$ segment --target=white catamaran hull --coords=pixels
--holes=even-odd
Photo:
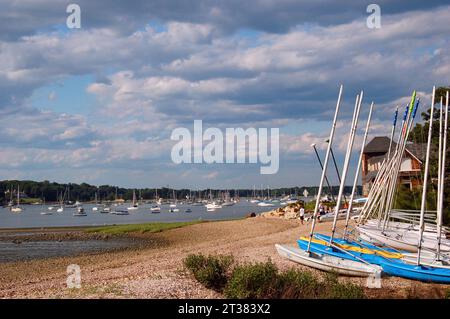
[[[327,255],[322,255],[310,252],[309,253],[299,248],[276,244],[275,246],[279,255],[290,260],[306,266],[329,272],[335,272],[339,274],[350,276],[365,277],[374,276],[382,271],[381,267],[375,265],[371,265],[360,262],[349,260]]]
[[[377,229],[359,226],[357,228],[360,234],[360,238],[367,241],[373,242],[375,241],[384,245],[400,250],[405,250],[411,252],[418,252],[418,233],[412,232],[411,231],[400,234],[399,232],[388,230],[384,231]],[[428,237],[423,237],[422,246],[423,248],[432,250],[436,250],[437,246],[437,240]],[[450,246],[447,241],[443,241],[440,246],[442,252],[450,252]]]

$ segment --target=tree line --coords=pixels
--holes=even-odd
[[[94,201],[97,195],[97,201],[112,201],[116,199],[131,200],[135,191],[137,199],[150,200],[155,199],[157,194],[160,198],[168,199],[172,199],[174,192],[177,199],[184,199],[190,196],[192,198],[206,198],[211,191],[212,197],[218,197],[228,191],[223,189],[209,189],[197,190],[164,188],[147,188],[137,189],[120,187],[108,185],[97,186],[84,183],[79,184],[71,183],[59,183],[46,181],[14,180],[5,180],[0,182],[0,202],[4,204],[9,201],[11,197],[15,199],[19,186],[20,193],[36,200],[44,200],[48,202],[54,202],[59,201],[63,194],[66,201]],[[269,189],[270,197],[277,197],[291,195],[301,197],[306,189],[310,197],[318,193],[318,186],[304,186],[302,187],[289,187]],[[253,197],[255,191],[257,197],[266,197],[268,193],[267,188],[258,190],[248,189],[228,190],[230,197]],[[332,186],[332,194],[338,195],[339,186]],[[347,186],[344,191],[347,193],[351,192],[351,186]],[[360,195],[363,189],[360,185],[357,190]],[[323,192],[330,193],[327,187]]]

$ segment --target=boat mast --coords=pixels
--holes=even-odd
[[[316,148],[316,144],[315,143],[311,144],[311,148],[312,146],[314,150],[319,163],[322,170],[323,170],[323,166],[320,157]],[[327,177],[326,175],[325,177],[325,182],[326,182],[330,193],[333,201],[335,201],[335,200],[331,186]]]
[[[312,222],[307,249],[308,254],[310,251],[310,247],[314,232],[315,225],[316,221],[316,214],[317,214],[320,202],[320,198],[322,191],[324,179],[326,172],[329,159],[330,151],[334,136],[337,120],[337,118],[340,106],[343,89],[343,85],[341,85],[340,88],[334,116],[331,130],[330,132],[329,141],[326,154],[324,161],[324,167],[322,171],[317,197],[313,214]]]
[[[443,99],[442,95],[440,100],[439,121],[439,133],[438,154],[438,173],[437,198],[436,210],[437,212],[436,221],[437,227],[439,223],[440,205],[440,196],[441,180],[442,158],[442,147],[443,125]],[[438,252],[436,256],[439,256]]]
[[[345,186],[346,179],[354,141],[359,115],[363,97],[363,91],[361,91],[360,95],[357,95],[354,109],[352,126],[351,126],[349,138],[344,163],[341,181],[340,182],[340,186],[337,200],[335,208],[335,212],[330,239],[330,245],[333,241],[334,236],[336,229],[337,221],[341,204],[341,202]]]
[[[396,109],[394,115],[393,124],[392,126],[390,138],[388,151],[387,155],[386,160],[389,163],[391,157],[391,153],[393,141],[395,133],[396,125],[398,114],[398,110],[399,106],[396,106]],[[379,213],[380,217],[381,215],[384,210],[386,203],[386,198],[388,189],[385,186],[382,190],[381,201],[380,206]],[[380,218],[378,222],[379,224],[380,222]]]
[[[433,86],[432,100],[430,113],[429,126],[428,138],[427,143],[427,148],[425,162],[424,178],[423,183],[422,199],[420,215],[419,234],[418,250],[417,259],[417,265],[420,265],[420,258],[422,247],[422,242],[424,227],[424,217],[426,201],[427,184],[428,180],[429,161],[431,145],[433,118],[435,98],[435,86]]]
[[[391,153],[392,146],[393,140],[395,134],[396,124],[398,115],[398,111],[399,107],[397,104],[396,109],[394,115],[393,123],[390,138],[390,144],[389,144],[387,160],[389,161]]]
[[[373,101],[370,106],[369,113],[367,121],[364,135],[361,147],[360,155],[358,161],[354,179],[352,191],[350,198],[349,203],[347,210],[346,217],[344,232],[344,238],[348,237],[347,236],[347,233],[349,221],[349,219],[352,209],[354,196],[357,188],[357,184],[362,161],[362,159],[367,138],[369,130],[372,114],[374,103]],[[394,122],[394,128],[395,126],[396,116],[395,115]],[[396,113],[396,115],[398,110],[397,108]]]
[[[20,204],[20,186],[18,183],[17,198],[17,205],[19,208]]]
[[[381,209],[379,210],[378,219],[378,226],[380,226],[381,221],[383,213],[385,214],[383,224],[383,231],[386,224],[391,199],[394,195],[396,182],[397,182],[397,175],[395,172],[395,167],[397,167],[397,162],[402,160],[401,159],[403,155],[401,151],[404,135],[406,131],[406,127],[408,126],[410,104],[407,104],[405,110],[401,126],[401,131],[398,137],[395,151],[391,161],[386,160],[386,164],[388,165],[390,164],[387,182],[389,186],[387,188],[388,191],[384,198],[380,199],[385,202],[385,210]],[[413,97],[415,94],[414,90]]]
[[[446,92],[445,115],[444,134],[443,138],[442,159],[441,165],[442,165],[440,172],[441,174],[439,180],[440,184],[439,191],[440,192],[439,197],[440,202],[439,203],[438,211],[437,230],[437,259],[440,260],[440,252],[441,240],[443,221],[443,207],[444,189],[445,171],[446,153],[447,143],[448,121],[449,94],[449,91]]]
[[[383,231],[385,228],[389,220],[388,218],[393,205],[393,201],[395,193],[397,186],[398,175],[400,170],[404,152],[406,148],[407,143],[409,134],[411,130],[415,116],[419,103],[419,99],[416,100],[416,92],[414,89],[411,99],[407,113],[408,113],[406,121],[401,135],[403,139],[401,140],[400,147],[400,152],[398,155],[396,167],[394,171],[394,177],[391,181],[390,194],[387,199],[388,201],[385,210],[385,217],[383,225]]]

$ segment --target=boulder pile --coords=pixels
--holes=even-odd
[[[268,218],[273,217],[275,217],[287,219],[298,219],[299,217],[299,211],[303,204],[301,202],[297,202],[297,203],[290,204],[286,206],[282,207],[266,212],[260,214],[260,216]]]

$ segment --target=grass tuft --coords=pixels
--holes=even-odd
[[[86,230],[87,232],[104,233],[104,234],[117,235],[136,232],[139,233],[146,233],[148,232],[153,233],[160,232],[166,230],[182,227],[199,223],[201,221],[193,221],[189,222],[184,222],[162,223],[154,223],[134,224],[118,225],[97,227]]]
[[[205,256],[201,254],[189,254],[183,261],[185,267],[194,275],[195,279],[208,288],[211,288],[217,291],[222,291],[227,282],[228,278],[229,270],[234,260],[232,256],[221,255],[217,256]]]

